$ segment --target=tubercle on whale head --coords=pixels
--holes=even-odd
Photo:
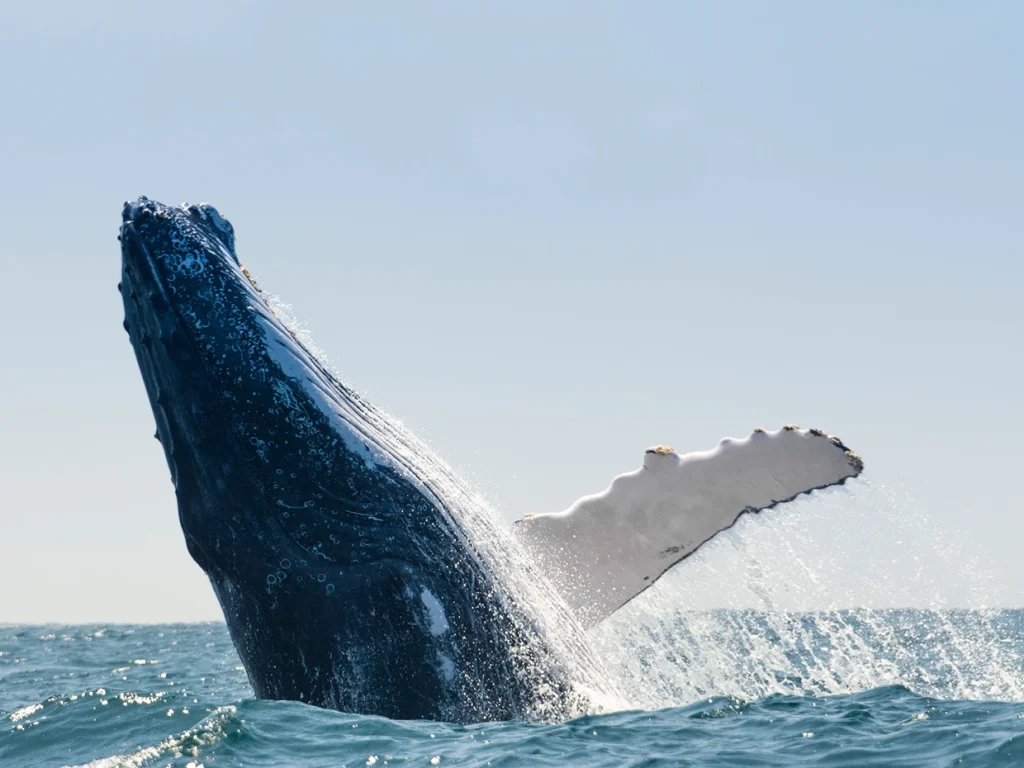
[[[262,302],[273,312],[266,300],[264,293],[248,268],[240,262],[236,251],[234,227],[214,206],[206,203],[192,204],[186,202],[176,207],[164,205],[143,196],[133,202],[125,201],[122,211],[122,228],[118,237],[123,249],[126,239],[130,244],[133,234],[145,234],[142,238],[148,249],[157,251],[157,257],[164,256],[162,260],[166,265],[168,252],[160,253],[159,245],[162,241],[171,243],[171,253],[188,252],[189,246],[200,260],[195,262],[186,261],[167,265],[170,270],[168,277],[173,280],[176,272],[180,273],[183,267],[202,265],[200,253],[218,251],[234,264]]]
[[[125,201],[122,210],[122,231],[126,225],[138,225],[153,221],[164,222],[179,230],[190,227],[201,231],[221,244],[237,265],[238,259],[235,250],[235,240],[234,229],[230,222],[213,206],[205,203],[195,204],[183,203],[178,207],[170,206],[151,200],[141,195],[135,202]]]
[[[122,279],[120,287],[125,308],[125,326],[134,344],[149,348],[154,358],[179,357],[178,364],[159,366],[151,374],[176,373],[180,379],[194,379],[198,370],[234,368],[236,383],[257,374],[257,358],[261,357],[262,338],[247,315],[270,312],[264,296],[237,257],[233,226],[213,207],[208,204],[169,206],[142,197],[123,205],[120,236],[122,257]],[[143,376],[147,378],[146,362],[140,357]]]
[[[184,203],[180,206],[168,206],[141,196],[134,202],[124,202],[119,238],[122,251],[122,281],[119,288],[126,299],[137,296],[141,285],[146,285],[142,297],[151,303],[144,310],[164,314],[174,310],[185,327],[202,327],[224,313],[229,299],[248,301],[258,300],[261,309],[269,309],[264,294],[249,271],[237,258],[233,225],[211,205]],[[126,316],[126,324],[131,326],[133,318]]]

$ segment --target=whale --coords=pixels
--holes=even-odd
[[[864,469],[860,457],[827,433],[790,426],[724,442],[712,451],[681,455],[662,445],[646,451],[641,468],[618,477],[601,493],[585,496],[567,511],[531,514],[509,527],[450,468],[396,419],[376,408],[328,367],[278,311],[237,255],[234,227],[210,204],[167,205],[142,197],[123,205],[119,237],[124,325],[138,364],[170,475],[187,552],[208,578],[256,698],[298,701],[352,713],[464,723],[515,719],[556,721],[629,703],[588,641],[588,629],[616,611],[744,514],[760,512],[809,492],[845,483]]]

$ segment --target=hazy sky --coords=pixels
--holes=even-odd
[[[122,200],[142,194],[168,202],[211,201],[236,225],[239,255],[266,288],[292,305],[345,379],[410,425],[471,479],[508,516],[558,510],[638,465],[648,444],[704,450],[723,437],[793,422],[836,433],[865,457],[871,486],[845,499],[869,522],[886,486],[911,499],[887,516],[918,515],[990,571],[1009,605],[1024,605],[1021,381],[1024,376],[1024,101],[1023,4],[1007,2],[538,3],[49,2],[0,4],[0,242],[2,395],[0,410],[0,621],[185,620],[220,616],[209,586],[184,549],[167,468],[121,317],[117,231]],[[867,547],[862,566],[882,584],[905,573],[898,555],[876,564]],[[825,526],[813,547],[841,553],[844,537]]]

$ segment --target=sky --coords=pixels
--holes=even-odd
[[[666,442],[681,451],[711,448],[724,436],[747,436],[753,427],[816,426],[839,436],[866,459],[865,481],[844,491],[844,505],[859,504],[870,542],[861,555],[864,572],[880,569],[874,593],[848,596],[852,604],[883,598],[910,567],[897,555],[873,563],[870,538],[880,497],[904,499],[876,520],[912,515],[988,573],[1001,605],[1024,606],[1024,6],[1016,3],[862,2],[861,3],[479,2],[375,3],[135,2],[0,3],[0,622],[177,621],[219,618],[219,608],[200,569],[187,556],[154,423],[126,335],[117,291],[121,202],[136,196],[215,204],[235,225],[239,257],[311,332],[344,379],[401,418],[470,480],[509,519],[563,508],[640,465],[645,447]],[[827,554],[843,548],[839,515],[812,545]]]

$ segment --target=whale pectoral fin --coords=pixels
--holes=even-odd
[[[743,513],[764,510],[808,492],[839,484],[860,474],[864,463],[838,439],[820,431],[787,426],[773,433],[759,429],[743,440],[725,439],[714,450],[680,455],[663,445],[647,450],[642,469],[616,477],[608,489],[599,494],[582,498],[564,513],[530,515],[514,524],[513,534],[537,559],[585,626],[596,624],[651,585],[670,568],[720,532],[732,526]]]

